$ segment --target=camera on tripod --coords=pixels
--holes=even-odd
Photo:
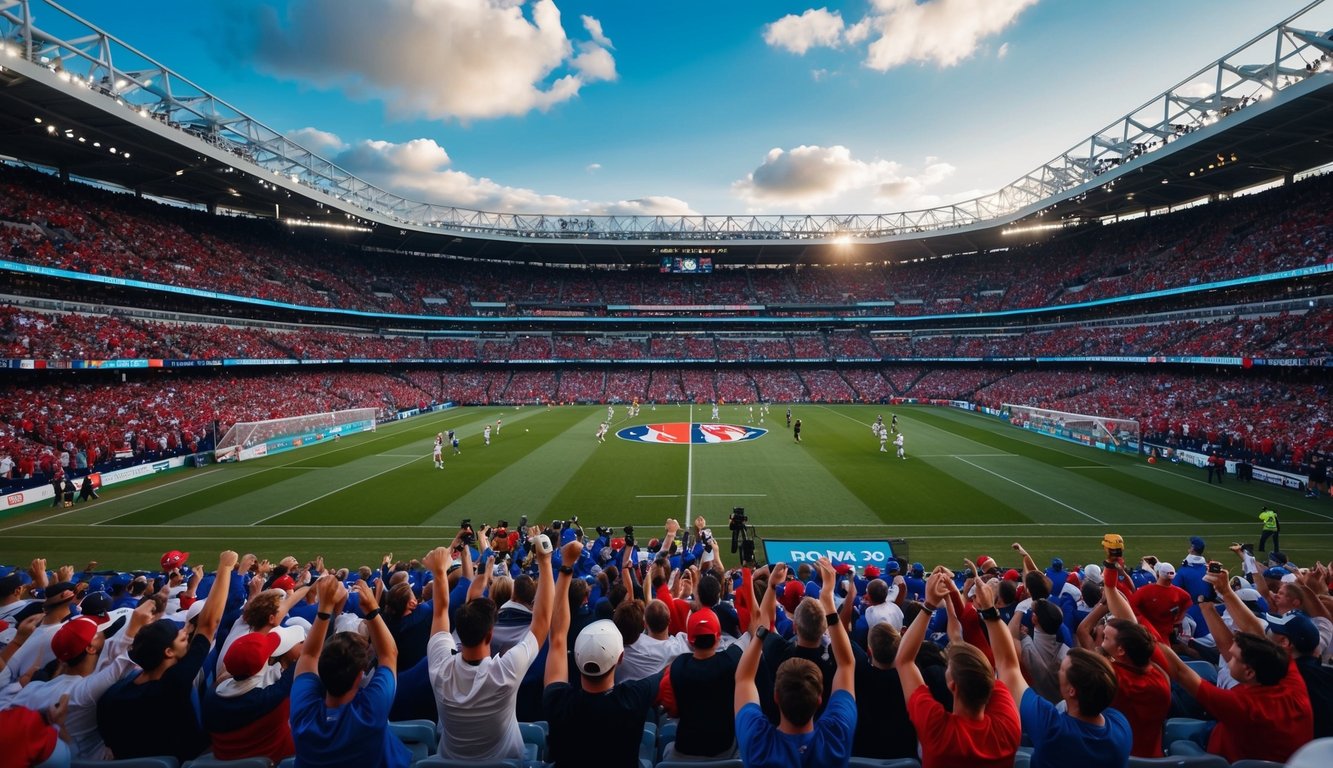
[[[730,551],[734,554],[739,553],[741,563],[752,563],[754,559],[755,542],[753,529],[748,526],[748,517],[743,507],[734,507],[729,519],[729,528],[731,532],[731,544]]]

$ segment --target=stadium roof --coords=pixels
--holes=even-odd
[[[928,210],[864,215],[715,216],[579,216],[482,212],[409,201],[350,175],[119,40],[52,3],[63,30],[72,28],[81,34],[58,36],[35,27],[28,2],[0,1],[0,152],[16,159],[156,196],[326,227],[363,246],[487,259],[576,264],[643,264],[666,255],[711,257],[717,265],[894,261],[1008,247],[1048,236],[1070,224],[1170,207],[1259,185],[1333,162],[1333,33],[1301,28],[1300,21],[1325,0],[1314,2],[991,196]],[[1216,84],[1205,94],[1196,89],[1201,79]]]

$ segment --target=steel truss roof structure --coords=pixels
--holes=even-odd
[[[1076,217],[1089,196],[1108,191],[1137,172],[1169,166],[1172,173],[1198,164],[1199,172],[1237,162],[1237,155],[1213,140],[1253,118],[1268,137],[1280,129],[1288,145],[1308,131],[1317,112],[1325,136],[1333,122],[1333,30],[1304,28],[1317,20],[1326,0],[1312,3],[997,192],[960,203],[915,211],[875,214],[696,216],[597,216],[490,212],[412,201],[364,181],[296,143],[126,43],[49,0],[0,0],[0,87],[23,79],[55,90],[176,144],[178,153],[259,178],[272,216],[283,195],[299,210],[338,214],[370,229],[398,232],[396,238],[365,238],[366,245],[476,255],[498,243],[485,257],[541,259],[543,244],[566,243],[566,253],[549,257],[554,261],[625,261],[624,248],[642,255],[650,245],[702,246],[732,244],[749,255],[766,248],[781,261],[797,261],[810,246],[928,242],[917,255],[996,246],[1001,228],[1026,219],[1035,225],[1059,203],[1061,217]],[[1193,197],[1233,191],[1261,178],[1269,180],[1333,161],[1333,141],[1314,151],[1318,136],[1308,135],[1294,167],[1291,152],[1250,166],[1251,174],[1232,177],[1232,187],[1196,185]],[[1145,179],[1139,178],[1140,202],[1081,209],[1084,216],[1132,212],[1149,204]],[[108,181],[138,185],[132,174],[107,172]],[[1162,159],[1187,145],[1198,150],[1171,163]],[[123,148],[104,161],[121,165],[132,156]],[[74,131],[45,126],[54,137],[74,138]],[[12,141],[0,133],[0,153]],[[1251,147],[1262,147],[1256,127]],[[590,259],[587,249],[605,252]]]

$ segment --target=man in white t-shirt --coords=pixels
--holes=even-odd
[[[442,736],[438,750],[440,757],[453,760],[496,760],[523,759],[525,752],[516,717],[516,699],[521,681],[546,640],[552,614],[554,582],[551,565],[552,545],[536,526],[530,532],[539,567],[531,631],[519,643],[498,656],[491,656],[491,641],[497,610],[494,602],[480,593],[485,580],[475,580],[465,603],[454,615],[461,649],[450,632],[447,571],[452,560],[449,549],[438,548],[427,555],[422,563],[434,573],[434,596],[432,634],[427,647],[429,674],[439,713]]]
[[[649,677],[661,671],[678,656],[692,651],[683,634],[669,635],[670,611],[666,603],[652,599],[645,608],[638,601],[624,600],[615,609],[613,620],[620,630],[624,644],[624,656],[616,670],[616,683]]]

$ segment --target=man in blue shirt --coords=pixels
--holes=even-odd
[[[998,675],[1018,706],[1023,729],[1033,741],[1032,768],[1078,765],[1082,768],[1121,768],[1127,764],[1132,746],[1132,733],[1126,717],[1110,706],[1118,687],[1116,674],[1109,661],[1096,652],[1079,648],[1071,650],[1062,662],[1058,672],[1059,690],[1067,709],[1064,714],[1029,688],[1022,672],[1012,636],[1001,623],[990,589],[983,585],[976,590],[974,604],[988,628]]]
[[[411,762],[411,752],[388,728],[388,715],[396,689],[397,650],[374,595],[363,580],[355,585],[370,632],[371,642],[352,632],[338,633],[325,642],[329,621],[347,599],[347,590],[333,575],[325,575],[316,583],[319,609],[297,665],[290,700],[291,727],[299,766],[380,766],[384,768],[407,768]],[[378,664],[369,683],[361,687],[362,676],[368,668],[372,644]]]
[[[786,566],[779,564],[771,576],[759,610],[751,620],[752,638],[737,667],[735,690],[736,732],[742,758],[746,767],[772,766],[778,768],[801,766],[835,767],[848,765],[857,719],[854,690],[855,663],[850,640],[834,606],[835,572],[828,559],[821,558],[817,566],[822,579],[819,604],[828,619],[828,628],[837,669],[827,707],[817,720],[813,718],[821,703],[823,691],[822,673],[814,663],[800,658],[787,659],[778,669],[774,686],[780,713],[780,723],[775,728],[764,715],[759,705],[759,693],[755,681],[766,633],[775,613],[776,597],[775,585],[786,579]]]

